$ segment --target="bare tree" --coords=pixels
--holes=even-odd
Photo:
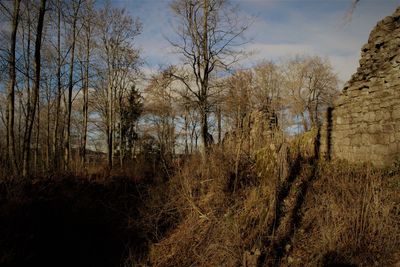
[[[289,97],[287,100],[293,115],[300,116],[304,131],[308,131],[313,127],[318,127],[321,119],[321,111],[330,104],[338,93],[338,81],[337,77],[328,61],[316,56],[317,57],[298,57],[287,62],[284,68],[284,72],[285,86]]]
[[[57,82],[56,103],[55,122],[53,134],[53,164],[55,168],[59,168],[59,139],[60,117],[62,93],[61,70],[62,66],[61,45],[61,16],[62,4],[61,0],[57,0],[56,8],[57,12],[56,18],[57,24],[57,43],[56,48],[57,52],[56,65],[57,63],[56,74]]]
[[[177,104],[177,100],[178,94],[176,94],[173,88],[173,81],[168,74],[168,70],[165,71],[153,76],[149,84],[145,90],[146,96],[146,105],[145,107],[146,117],[150,124],[148,128],[148,132],[153,133],[157,141],[161,159],[164,163],[169,161],[174,153],[174,149],[176,142],[177,135],[175,131],[176,129],[176,121],[178,109]]]
[[[82,0],[73,0],[72,3],[72,13],[71,32],[72,30],[71,37],[72,39],[71,42],[70,58],[69,71],[68,95],[67,102],[67,114],[66,131],[64,143],[64,168],[67,169],[69,168],[70,155],[70,151],[71,147],[70,146],[71,123],[72,105],[72,94],[74,82],[73,77],[74,79],[74,70],[75,50],[77,31],[77,24],[79,12],[81,5]]]
[[[116,101],[118,100],[118,92],[126,83],[127,76],[132,74],[131,72],[137,64],[138,56],[138,52],[133,46],[133,40],[141,31],[141,24],[138,19],[134,20],[122,9],[112,8],[106,5],[99,13],[99,27],[101,43],[102,58],[105,64],[106,94],[106,109],[104,114],[106,118],[106,133],[107,137],[108,165],[111,170],[113,165],[115,122]]]
[[[347,11],[344,17],[345,23],[346,23],[350,22],[355,11],[358,4],[359,4],[360,0],[352,0],[351,6],[350,7]]]
[[[84,20],[83,24],[84,32],[84,47],[85,51],[83,80],[83,104],[82,108],[83,116],[83,129],[80,147],[81,166],[84,168],[86,163],[86,155],[87,133],[88,129],[89,105],[89,77],[90,57],[91,45],[92,39],[94,18],[93,5],[93,1],[88,1],[85,3]]]
[[[243,32],[248,28],[249,24],[243,23],[240,19],[236,8],[230,5],[227,0],[174,0],[171,5],[172,10],[177,17],[176,26],[176,30],[177,38],[168,40],[180,55],[182,55],[185,65],[190,68],[195,78],[195,84],[193,85],[187,81],[184,77],[171,73],[185,85],[187,89],[196,99],[197,104],[201,119],[201,135],[205,150],[206,151],[211,141],[209,131],[210,96],[212,85],[211,77],[218,69],[225,70],[238,60],[239,53],[235,48],[241,44]]]
[[[20,0],[16,0],[14,3],[14,9],[12,19],[12,27],[10,47],[9,58],[9,85],[8,90],[7,121],[7,145],[8,157],[14,172],[18,171],[17,170],[16,156],[15,154],[16,150],[15,143],[14,127],[15,115],[15,94],[16,72],[16,62],[15,58],[17,28],[18,28],[19,18]]]
[[[227,89],[225,93],[225,99],[223,109],[224,107],[224,112],[228,119],[235,133],[238,134],[243,131],[244,125],[244,120],[247,115],[249,115],[253,108],[251,103],[253,82],[254,77],[252,71],[246,70],[248,71],[239,71],[234,74],[227,79],[226,84]]]
[[[25,177],[30,174],[30,146],[33,126],[34,122],[37,103],[39,96],[40,79],[41,63],[41,55],[42,33],[44,21],[44,17],[46,9],[46,0],[41,0],[39,10],[37,28],[36,33],[35,48],[34,59],[35,57],[34,66],[35,72],[33,92],[33,102],[31,111],[28,115],[29,122],[28,133],[24,141],[24,145],[23,170],[23,176]]]

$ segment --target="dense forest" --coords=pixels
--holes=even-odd
[[[343,161],[329,161],[319,153],[320,131],[326,111],[340,94],[339,80],[328,58],[305,54],[274,61],[266,59],[246,68],[239,64],[251,52],[242,48],[248,41],[245,34],[254,20],[241,16],[239,6],[226,0],[170,0],[171,26],[175,35],[166,37],[180,63],[163,66],[149,75],[144,69],[145,61],[136,41],[145,27],[139,18],[109,1],[83,0],[14,0],[0,2],[0,181],[0,266],[288,266],[347,264],[351,266],[389,265],[399,260],[399,164],[382,170],[368,164],[356,165]]]

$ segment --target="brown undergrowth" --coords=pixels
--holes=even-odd
[[[295,266],[312,265],[329,265],[346,264],[356,266],[389,266],[395,263],[400,244],[400,233],[399,229],[400,215],[399,203],[400,205],[399,190],[400,173],[389,173],[383,170],[377,170],[369,165],[351,165],[345,162],[334,161],[329,163],[322,163],[318,166],[317,175],[308,192],[301,212],[304,219],[292,239],[294,248],[290,260]]]
[[[322,159],[318,161],[313,155],[313,133],[290,141],[276,139],[261,148],[242,152],[238,158],[234,148],[225,149],[219,148],[213,149],[206,160],[200,155],[192,156],[170,180],[157,198],[159,211],[157,219],[148,223],[156,227],[166,219],[168,227],[154,239],[146,265],[157,266],[321,266],[344,264],[357,266],[386,265],[395,264],[400,243],[399,228],[399,171],[394,167],[389,170],[378,170],[366,165],[358,166],[339,161],[326,162]]]
[[[235,204],[230,192],[235,175],[232,171],[234,163],[233,159],[221,152],[216,150],[205,161],[201,155],[192,157],[168,183],[170,199],[174,206],[164,210],[172,210],[178,215],[176,225],[167,233],[165,237],[151,247],[150,256],[151,265],[160,266],[186,266],[215,264],[216,265],[236,265],[240,260],[241,249],[238,225],[232,216],[236,212],[232,210]],[[246,175],[244,172],[239,175]]]
[[[289,140],[276,135],[264,142],[264,146],[256,148],[242,142],[212,148],[207,155],[195,154],[166,164],[152,164],[158,161],[139,159],[133,167],[108,173],[100,168],[89,169],[84,174],[49,174],[26,181],[3,178],[0,184],[0,249],[0,263],[5,266],[16,266],[29,263],[40,263],[44,266],[52,266],[57,257],[63,258],[66,266],[88,266],[89,262],[101,266],[228,266],[334,266],[338,265],[359,266],[390,266],[399,262],[400,232],[400,164],[384,170],[375,169],[372,165],[355,165],[340,161],[326,162],[313,156],[315,131]],[[140,172],[140,166],[147,162],[144,172]],[[55,256],[47,256],[50,250]]]

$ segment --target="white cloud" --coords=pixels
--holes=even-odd
[[[400,3],[400,0],[375,1],[371,0],[360,1],[351,21],[347,23],[344,18],[351,4],[351,0],[335,1],[320,1],[308,0],[298,1],[256,0],[232,0],[239,4],[245,16],[258,15],[252,26],[246,34],[253,41],[245,47],[256,52],[253,56],[247,59],[243,64],[252,65],[261,59],[276,60],[298,54],[318,55],[322,57],[328,57],[341,80],[346,81],[357,69],[361,46],[367,42],[369,33],[379,20],[386,16],[391,14]],[[149,68],[157,69],[159,65],[173,64],[179,62],[179,56],[172,53],[169,45],[164,36],[173,36],[171,25],[172,15],[168,8],[169,1],[163,0],[137,0],[136,9],[132,6],[134,1],[120,0],[130,10],[131,14],[140,16],[143,22],[143,33],[138,39],[138,44],[142,48],[143,54]]]
[[[288,44],[284,43],[276,44],[253,43],[247,45],[245,51],[252,51],[251,55],[242,62],[244,65],[249,66],[253,65],[264,59],[269,60],[278,61],[285,58],[294,56],[307,54],[308,55],[313,55],[313,50],[312,46],[307,45],[303,44]]]

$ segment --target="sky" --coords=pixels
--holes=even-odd
[[[342,84],[347,81],[357,68],[362,45],[366,43],[370,32],[377,22],[386,16],[391,15],[400,4],[400,0],[361,0],[357,6],[350,20],[346,17],[352,5],[352,0],[232,0],[238,4],[242,17],[251,17],[253,22],[245,36],[249,41],[245,46],[253,54],[239,64],[248,67],[254,65],[263,60],[279,61],[291,56],[300,55],[320,56],[329,59]],[[169,7],[170,0],[115,0],[111,2],[120,7],[124,7],[133,16],[139,17],[143,24],[142,34],[137,39],[136,44],[140,47],[145,64],[144,68],[149,72],[154,71],[163,66],[179,63],[179,56],[174,53],[165,36],[173,36],[173,15]]]

